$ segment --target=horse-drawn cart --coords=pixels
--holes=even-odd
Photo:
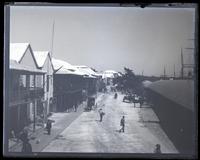
[[[85,107],[85,111],[91,111],[93,106],[95,105],[95,97],[93,96],[89,96],[87,102],[87,106]]]
[[[134,108],[136,103],[140,103],[140,108],[144,102],[144,98],[140,97],[142,96],[138,96],[135,94],[131,95],[133,94],[128,94],[130,95],[125,95],[123,99],[123,102],[127,102],[128,101],[130,103],[134,103]]]

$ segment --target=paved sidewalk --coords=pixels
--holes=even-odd
[[[77,108],[77,112],[71,112],[65,113],[67,112],[56,113],[52,113],[54,114],[50,117],[48,118],[55,121],[55,123],[52,123],[51,135],[48,135],[46,130],[43,128],[38,129],[33,133],[29,135],[30,142],[32,146],[32,151],[35,152],[41,152],[52,140],[57,138],[57,136],[73,122],[84,110],[84,108],[87,104],[88,103],[84,102]],[[12,147],[11,146],[9,152],[21,152],[22,144],[22,143],[20,140],[17,144]],[[100,100],[104,97],[102,93],[98,93],[96,98],[96,102],[98,105]],[[39,143],[36,142],[39,141]]]
[[[55,138],[60,133],[74,121],[83,111],[85,104],[86,103],[83,103],[78,107],[77,112],[63,113],[52,113],[54,114],[50,117],[48,118],[55,121],[56,122],[52,124],[51,135],[48,135],[44,128],[39,129],[34,133],[30,136],[30,144],[31,142],[33,152],[39,152]],[[9,152],[19,152],[21,151],[22,143],[20,142],[9,150],[11,151]],[[40,141],[39,143],[35,143],[38,141]]]

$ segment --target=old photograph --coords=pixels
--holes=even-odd
[[[197,84],[196,73],[197,42],[196,35],[197,30],[196,17],[196,4],[150,4],[144,7],[136,5],[130,6],[97,6],[39,5],[8,5],[5,11],[6,15],[5,27],[4,64],[4,151],[4,155],[31,156],[50,155],[88,153],[114,154],[149,155],[157,157],[165,155],[196,157],[197,151],[197,92],[195,88]]]

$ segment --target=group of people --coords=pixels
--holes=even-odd
[[[32,153],[32,146],[30,142],[29,141],[28,132],[27,128],[24,128],[19,135],[19,139],[20,139],[22,143],[22,147],[21,152],[23,153],[27,153],[25,154],[29,153]],[[48,118],[45,129],[47,130],[47,134],[50,135],[51,133],[52,123],[55,121],[53,121],[49,119]]]
[[[125,116],[122,116],[121,121],[120,119],[120,124],[121,128],[119,129],[119,133],[124,132],[125,132]],[[161,148],[160,144],[156,144],[155,147],[154,151],[152,152],[156,154],[161,154]],[[101,108],[99,110],[100,120],[98,121],[102,122],[103,118],[103,117],[105,114]]]
[[[21,152],[24,153],[31,153],[32,151],[32,147],[29,141],[28,135],[28,131],[24,128],[22,132],[20,133],[19,138],[22,142],[22,148]]]
[[[121,130],[120,128],[119,132],[124,132],[125,128],[125,116],[122,116],[121,120],[120,121]],[[99,122],[102,122],[103,118],[103,117],[105,114],[102,109],[101,107],[98,111],[99,113],[100,118]]]

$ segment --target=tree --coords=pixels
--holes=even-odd
[[[131,69],[124,67],[124,74],[122,74],[122,76],[115,79],[115,83],[117,83],[120,89],[126,91],[130,93],[134,93],[140,95],[142,94],[142,79],[144,79],[140,76],[136,75],[135,74]]]

